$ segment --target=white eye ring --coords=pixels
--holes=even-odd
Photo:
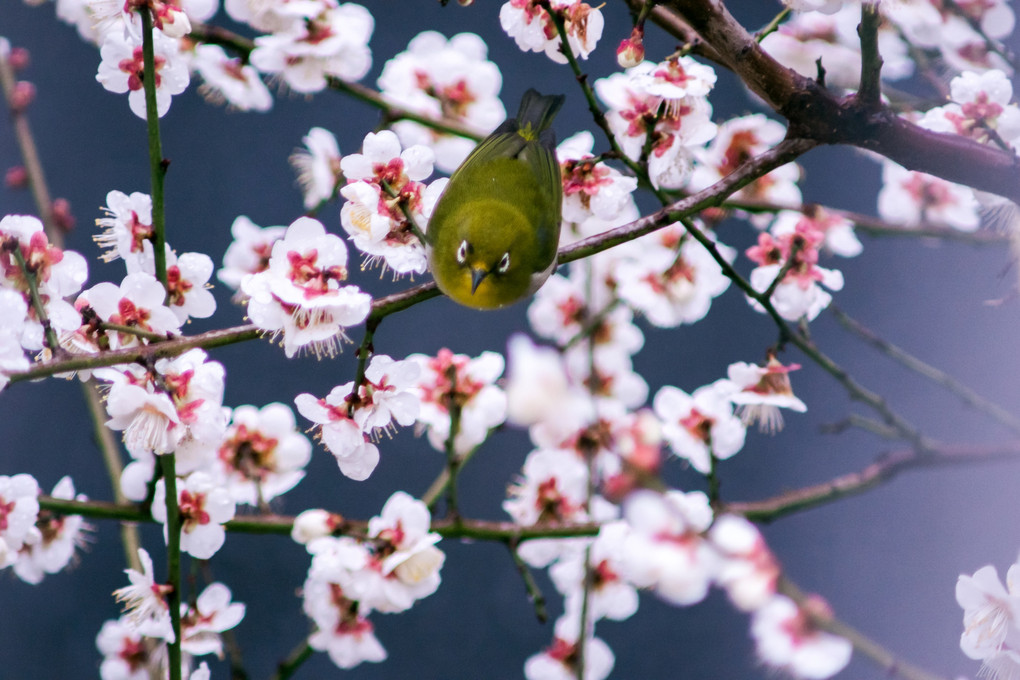
[[[460,244],[457,251],[456,256],[457,261],[459,264],[463,264],[466,262],[467,256],[469,249],[469,245],[467,241],[463,240]]]
[[[510,263],[510,256],[509,251],[502,256],[497,268],[498,273],[503,274],[509,269]]]

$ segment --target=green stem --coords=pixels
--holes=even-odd
[[[456,451],[455,441],[460,428],[461,412],[461,406],[451,398],[450,415],[450,430],[445,447],[447,461],[448,479],[446,486],[447,510],[447,516],[456,521],[460,519],[457,488],[459,472],[464,461],[462,457]],[[451,382],[451,390],[456,390],[456,377]],[[455,367],[450,370],[455,371]]]
[[[294,675],[303,663],[309,659],[312,655],[313,651],[306,641],[301,641],[288,656],[287,658],[278,665],[276,673],[272,676],[273,680],[286,680]]]
[[[165,487],[167,546],[167,579],[172,588],[168,596],[168,605],[170,610],[171,622],[175,636],[175,641],[168,644],[169,680],[181,680],[181,623],[180,616],[181,594],[181,557],[180,544],[181,520],[177,496],[175,455],[171,452],[159,456]]]
[[[142,23],[144,78],[143,83],[145,96],[147,124],[152,206],[153,247],[154,253],[156,277],[168,291],[166,252],[164,201],[164,183],[167,165],[162,154],[159,119],[157,108],[153,29],[151,13],[144,7],[140,12]]]
[[[544,596],[533,575],[529,567],[520,556],[517,551],[518,541],[512,540],[506,543],[515,566],[524,583],[528,597],[532,604],[537,618],[540,623],[545,623],[548,619],[548,613]]]
[[[15,261],[25,278],[29,291],[32,306],[36,313],[38,319],[44,330],[47,345],[54,356],[61,354],[61,349],[58,338],[48,318],[38,287],[35,271],[29,268],[19,243],[13,243],[11,251]]]
[[[791,14],[791,9],[787,7],[780,12],[765,26],[755,34],[755,38],[759,43],[766,37],[777,30],[782,22]]]

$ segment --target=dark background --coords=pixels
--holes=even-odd
[[[912,471],[868,493],[765,526],[766,538],[794,582],[827,598],[837,615],[901,656],[946,677],[977,674],[978,665],[959,652],[962,614],[953,597],[956,577],[993,562],[1003,574],[1020,549],[1015,464],[990,464]],[[1018,407],[1016,271],[1005,248],[863,237],[865,253],[856,259],[822,262],[843,269],[848,283],[836,303],[877,332],[1014,411]],[[193,84],[162,121],[164,153],[172,162],[166,185],[168,240],[178,251],[203,250],[219,265],[234,217],[245,213],[259,225],[288,224],[303,212],[287,157],[313,125],[335,132],[343,153],[353,153],[379,120],[377,111],[330,91],[311,98],[282,95],[270,114],[235,114],[202,102]],[[23,75],[39,88],[31,119],[52,192],[70,200],[78,225],[66,244],[90,259],[90,285],[123,277],[122,265],[98,262],[92,227],[109,190],[149,192],[144,123],[129,111],[125,97],[107,92],[94,81],[99,52],[54,18],[52,5],[32,8],[13,0],[0,0],[0,34],[31,50],[33,64]],[[342,672],[317,653],[297,677],[493,679],[522,677],[522,662],[551,642],[552,626],[537,623],[506,549],[496,544],[443,542],[447,557],[441,590],[401,616],[372,616],[390,660]],[[103,621],[119,616],[111,591],[126,584],[116,524],[98,522],[79,565],[31,587],[9,573],[0,575],[0,678],[95,677],[101,658],[93,641]],[[854,404],[832,378],[793,351],[783,358],[804,364],[793,384],[810,411],[788,417],[788,428],[775,438],[751,432],[743,452],[720,466],[724,500],[754,500],[860,469],[894,445],[856,429],[834,437],[819,428],[865,410]],[[598,632],[617,655],[613,678],[772,678],[756,661],[746,619],[716,591],[702,604],[681,610],[644,595],[639,613],[626,623],[600,622]],[[52,379],[40,384],[17,384],[0,395],[0,474],[33,473],[47,492],[66,473],[93,499],[111,498],[78,384]],[[309,562],[303,548],[282,537],[232,535],[212,562],[212,571],[249,609],[236,631],[250,677],[264,679],[308,631],[297,594]],[[504,76],[503,99],[511,112],[525,89],[567,93],[567,106],[555,123],[560,139],[593,126],[570,71],[541,55],[522,54],[498,26],[499,1],[480,1],[472,8],[394,1],[364,2],[376,17],[373,70],[364,82],[373,85],[384,63],[424,28],[481,33]],[[634,361],[654,392],[665,383],[689,390],[723,376],[732,361],[756,361],[776,338],[775,328],[731,286],[703,322],[671,331],[646,330],[646,346]],[[1005,441],[1011,436],[999,426],[852,338],[825,312],[811,327],[822,349],[931,437],[953,442]],[[330,455],[317,447],[306,479],[275,508],[289,514],[320,506],[362,519],[377,513],[393,490],[422,494],[442,466],[441,455],[406,431],[380,446],[383,460],[369,482],[345,480]],[[376,336],[375,349],[397,358],[446,346],[458,352],[504,351],[508,334],[526,326],[524,304],[497,313],[477,313],[438,298],[386,320]],[[227,369],[226,405],[292,403],[298,392],[322,395],[354,374],[353,347],[336,361],[288,360],[269,342],[251,342],[212,353]],[[804,200],[873,214],[879,166],[848,148],[826,148],[807,155]],[[468,517],[504,519],[499,503],[530,448],[525,432],[509,431],[497,434],[462,473],[462,509]],[[585,67],[596,78],[615,70],[614,47],[630,30],[621,2],[607,5],[604,39]],[[736,81],[723,71],[711,98],[717,120],[758,109]],[[229,291],[217,285],[218,313],[188,326],[189,333],[242,323],[243,310],[229,303]],[[779,7],[778,3],[744,0],[729,5],[748,27],[763,24]],[[743,250],[756,238],[752,227],[731,222],[720,229],[720,240]],[[0,189],[0,214],[35,212],[29,195]],[[0,168],[20,163],[8,120],[0,119]],[[856,656],[843,678],[885,678],[877,666]],[[376,296],[402,287],[370,272],[357,280]],[[661,59],[676,46],[650,28],[648,58]],[[162,576],[159,532],[147,526],[142,534]],[[687,490],[699,486],[674,460],[669,478]],[[340,234],[338,205],[331,204],[319,216],[330,230]],[[539,575],[556,616],[556,591]],[[226,677],[226,665],[213,663],[213,678]]]

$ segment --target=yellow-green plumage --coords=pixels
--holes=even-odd
[[[562,189],[560,170],[555,154],[555,138],[549,125],[562,104],[563,96],[544,96],[531,89],[523,96],[518,118],[508,120],[478,145],[452,176],[434,210],[425,235],[429,266],[440,290],[460,304],[479,309],[496,309],[516,302],[540,287],[555,267],[561,215]]]

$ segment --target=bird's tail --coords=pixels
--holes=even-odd
[[[551,125],[552,121],[564,103],[565,97],[561,95],[543,95],[532,89],[528,89],[523,95],[518,114],[516,118],[518,129],[525,137],[529,137],[529,130],[531,138],[536,138]]]

